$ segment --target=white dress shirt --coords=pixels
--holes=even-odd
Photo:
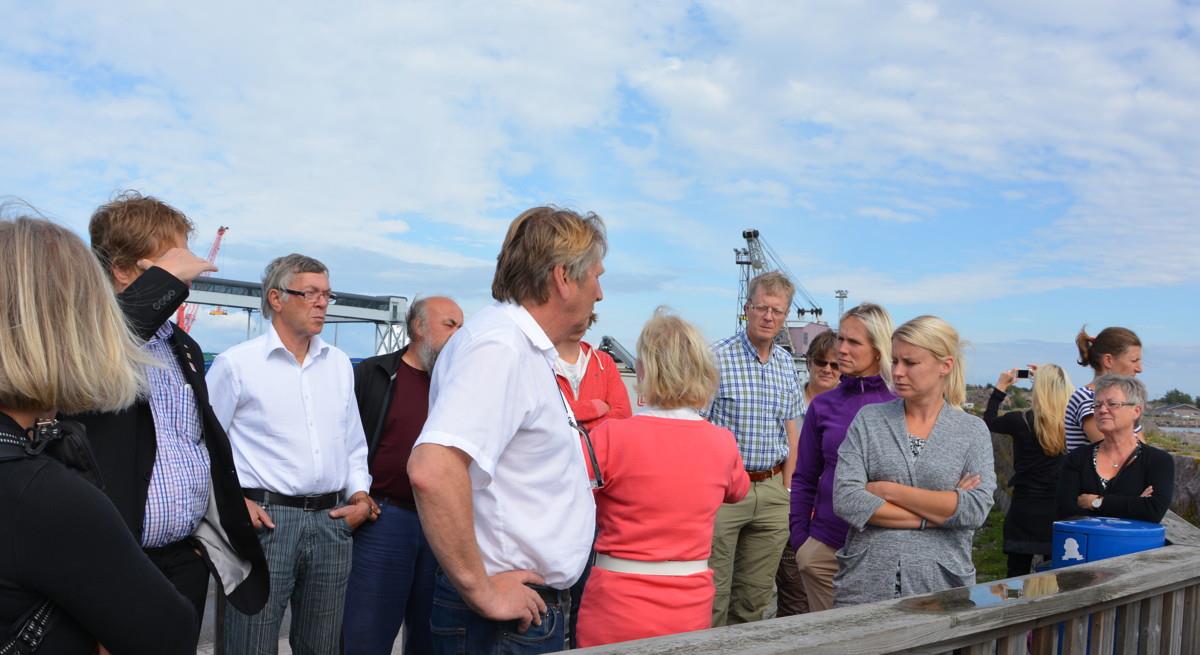
[[[206,378],[213,410],[229,437],[241,486],[297,496],[343,491],[347,498],[354,493],[369,490],[371,478],[367,466],[367,445],[355,398],[352,366],[346,354],[315,336],[301,365],[283,344],[269,323],[265,334],[232,347],[216,357]]]
[[[561,589],[571,586],[582,573],[594,537],[595,503],[591,492],[578,433],[569,426],[566,406],[553,373],[557,355],[554,345],[530,314],[519,305],[497,303],[474,314],[450,340],[438,358],[432,377],[429,417],[416,444],[434,444],[461,449],[472,459],[468,469],[472,487],[475,534],[488,575],[526,568],[542,576],[548,586]]]

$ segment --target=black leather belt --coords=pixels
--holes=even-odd
[[[331,509],[337,506],[341,501],[342,496],[341,492],[334,492],[318,495],[296,496],[290,496],[260,489],[243,488],[243,493],[245,497],[255,502],[303,509],[305,511],[317,511]]]
[[[571,596],[570,589],[556,589],[542,585],[527,584],[527,586],[534,590],[548,605],[554,605],[564,603],[569,605]]]

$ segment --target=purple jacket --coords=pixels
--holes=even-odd
[[[834,513],[832,503],[834,481],[839,448],[845,438],[850,423],[864,405],[889,401],[896,398],[880,376],[862,377],[844,376],[837,387],[814,398],[805,414],[799,438],[797,464],[791,483],[790,545],[797,550],[809,536],[836,550],[844,546],[849,526]]]

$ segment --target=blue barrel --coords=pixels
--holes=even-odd
[[[1052,566],[1056,569],[1161,547],[1165,545],[1165,528],[1157,523],[1105,517],[1097,517],[1055,522],[1053,526],[1052,551]]]

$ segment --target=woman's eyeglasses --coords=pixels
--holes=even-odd
[[[1110,411],[1114,411],[1120,407],[1129,407],[1136,406],[1140,403],[1132,402],[1120,402],[1108,400],[1109,401],[1095,401],[1093,404],[1093,410],[1098,411],[1102,408],[1106,408]]]
[[[814,358],[810,360],[812,368],[816,369],[823,368],[827,366],[834,371],[839,371],[839,364],[835,361]]]

